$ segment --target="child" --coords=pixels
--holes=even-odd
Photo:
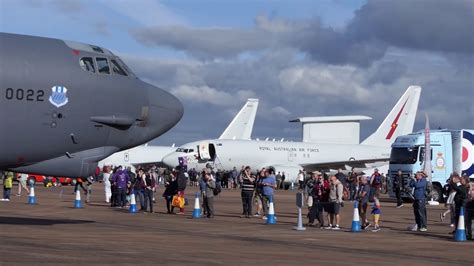
[[[92,190],[92,185],[94,182],[94,178],[93,176],[89,176],[86,180],[86,186],[87,190],[86,197],[86,203],[90,203],[91,196]]]
[[[376,232],[380,231],[379,220],[381,212],[380,207],[380,202],[378,198],[374,198],[374,204],[372,210],[373,219],[374,223],[374,228],[372,231],[372,232]]]
[[[13,184],[13,172],[6,172],[4,178],[3,182],[4,188],[4,193],[3,200],[6,201],[10,201],[10,195]]]

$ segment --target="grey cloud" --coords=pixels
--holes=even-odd
[[[391,84],[394,82],[404,74],[405,74],[407,67],[403,64],[397,61],[387,61],[385,62],[377,62],[373,67],[374,71],[368,81],[368,84],[373,84],[378,83],[387,84],[385,85]]]
[[[424,0],[415,1],[403,0],[395,1],[383,0],[381,1],[370,1],[355,12],[355,16],[344,28],[338,29],[323,25],[318,19],[292,21],[279,18],[271,19],[265,16],[258,16],[255,20],[255,27],[248,29],[226,28],[159,27],[141,28],[131,31],[132,36],[141,43],[148,45],[165,46],[186,52],[201,59],[225,58],[234,57],[246,52],[261,51],[283,47],[297,49],[307,55],[314,60],[326,63],[339,65],[350,64],[365,67],[369,67],[373,62],[382,58],[390,46],[413,49],[457,53],[474,53],[474,14],[472,1],[456,0],[452,1],[436,0],[432,1]]]
[[[358,65],[367,66],[374,60],[381,58],[384,54],[387,48],[385,44],[374,40],[367,40],[355,41],[343,32],[322,26],[319,20],[292,22],[280,19],[270,20],[262,15],[256,18],[256,26],[251,29],[221,28],[195,28],[179,26],[159,27],[153,27],[137,29],[131,31],[132,36],[138,41],[148,46],[162,46],[169,47],[186,52],[200,59],[227,58],[234,57],[246,52],[271,50],[277,48],[296,49],[308,54],[311,58],[333,64],[341,64],[350,63]]]
[[[260,50],[268,46],[270,35],[256,30],[249,30],[225,28],[192,28],[181,26],[170,26],[168,27],[153,27],[136,30],[131,31],[133,37],[139,41],[147,45],[153,45],[164,46],[188,52],[197,57],[204,58],[236,56],[244,51],[249,51]]]
[[[369,2],[356,12],[354,19],[348,26],[348,32],[358,40],[378,39],[395,46],[423,50],[464,53],[474,53],[474,3],[470,0],[421,0],[413,1],[405,0],[401,1],[381,0],[369,0]]]
[[[352,64],[367,67],[375,60],[382,58],[387,49],[387,44],[374,39],[357,39],[345,30],[337,30],[330,27],[324,27],[319,20],[307,21],[307,24],[286,37],[288,43],[309,55],[313,59],[331,64]]]

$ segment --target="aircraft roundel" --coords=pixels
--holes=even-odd
[[[462,169],[462,173],[466,173],[469,176],[474,175],[474,135],[466,131],[463,131],[462,146],[461,155]]]

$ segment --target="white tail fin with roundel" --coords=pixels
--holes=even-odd
[[[410,86],[396,104],[388,115],[381,124],[376,131],[360,144],[384,147],[390,147],[391,145],[398,136],[404,135],[412,133],[421,92],[421,87],[417,86]]]

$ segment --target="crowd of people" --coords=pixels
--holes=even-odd
[[[357,203],[362,229],[366,230],[373,226],[373,233],[382,230],[379,223],[381,214],[380,194],[388,192],[387,179],[375,169],[373,174],[369,176],[361,175],[352,170],[348,175],[343,174],[340,168],[338,173],[333,176],[328,176],[318,171],[314,172],[307,178],[303,170],[298,175],[299,188],[304,194],[307,201],[308,211],[308,226],[318,226],[325,229],[339,230],[340,216],[340,208],[344,206],[344,200],[353,203]],[[450,214],[450,227],[456,227],[458,223],[461,207],[464,208],[466,234],[468,239],[472,239],[471,224],[474,217],[474,186],[470,185],[468,175],[460,176],[456,173],[452,173],[445,187],[446,203],[446,211],[440,212],[440,220],[444,221],[446,215]],[[402,192],[409,194],[413,203],[413,211],[416,225],[411,227],[411,230],[424,232],[428,230],[426,206],[430,197],[432,189],[425,173],[420,171],[415,174],[408,182],[403,180],[402,173],[399,171],[391,180],[393,190],[397,199],[396,209],[403,207]],[[372,214],[372,224],[369,219]],[[450,233],[455,234],[455,229]]]
[[[342,173],[340,169],[336,175],[329,176],[317,171],[313,172],[310,178],[300,185],[300,189],[304,191],[305,196],[307,200],[308,212],[308,226],[318,226],[325,229],[340,230],[340,222],[341,220],[340,211],[344,206],[344,201],[357,202],[358,206],[362,229],[368,229],[371,224],[367,216],[367,212],[370,204],[372,203],[372,212],[374,222],[372,231],[376,232],[380,230],[379,221],[381,210],[379,198],[382,183],[381,176],[376,170],[370,178],[365,176],[356,174],[354,170],[347,176]]]
[[[353,169],[346,176],[340,168],[335,175],[327,175],[317,171],[307,175],[304,170],[300,171],[297,177],[299,188],[304,194],[308,208],[308,221],[307,225],[313,227],[317,225],[321,228],[336,230],[340,230],[340,211],[346,201],[354,202],[356,200],[359,204],[359,210],[362,222],[362,228],[366,229],[371,225],[368,221],[366,215],[369,203],[373,203],[372,212],[374,215],[374,226],[373,231],[379,231],[378,221],[380,214],[380,201],[378,200],[380,193],[387,193],[386,178],[378,172],[378,168],[370,177],[362,176]]]
[[[185,193],[187,185],[199,187],[202,206],[202,214],[209,219],[215,216],[214,197],[220,194],[222,188],[241,190],[242,218],[259,217],[267,219],[270,202],[274,202],[275,190],[284,188],[285,173],[276,173],[273,168],[252,169],[248,166],[226,172],[216,171],[209,166],[199,172],[194,169],[188,170],[178,166],[172,170],[165,169],[161,171],[155,167],[148,169],[139,168],[134,172],[129,168],[104,166],[96,175],[85,179],[79,178],[75,180],[74,192],[82,189],[89,203],[92,191],[92,184],[97,181],[103,183],[105,195],[105,202],[116,208],[127,208],[130,204],[132,195],[136,200],[141,212],[154,213],[153,205],[156,201],[155,194],[159,185],[164,186],[163,196],[168,214],[175,214],[175,208],[179,209],[177,215],[184,215],[186,202]],[[299,189],[303,194],[308,208],[307,216],[308,220],[307,226],[340,231],[341,211],[345,202],[357,203],[362,230],[368,230],[371,226],[373,232],[381,231],[380,222],[381,211],[380,194],[388,192],[387,178],[376,169],[370,176],[363,175],[352,169],[346,176],[340,168],[335,175],[329,175],[316,171],[309,174],[302,170],[297,177]],[[439,214],[442,222],[449,213],[451,227],[456,227],[460,216],[461,207],[464,207],[466,233],[468,238],[472,240],[471,224],[474,213],[474,187],[470,185],[468,177],[453,173],[450,177],[444,189],[446,210]],[[411,195],[413,203],[413,211],[416,224],[412,229],[423,232],[428,230],[427,213],[426,207],[431,191],[430,183],[423,172],[417,172],[414,177],[406,182],[400,170],[391,180],[392,187],[397,199],[397,208],[403,207],[402,192]],[[2,201],[10,201],[15,175],[12,171],[3,174],[4,195]],[[19,174],[16,178],[19,182],[17,195],[21,195],[22,189],[28,191],[27,174]]]

